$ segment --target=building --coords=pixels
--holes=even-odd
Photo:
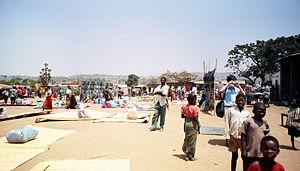
[[[297,95],[299,96],[300,90],[300,53],[297,53],[281,58],[279,61],[281,69],[280,74],[280,99],[285,100],[289,100],[293,97]]]

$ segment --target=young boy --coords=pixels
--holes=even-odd
[[[267,135],[270,131],[269,126],[266,120],[263,120],[264,115],[265,117],[266,112],[266,108],[264,104],[260,102],[258,102],[254,104],[252,112],[254,113],[254,117],[245,120],[242,125],[241,130],[242,151],[243,165],[243,170],[246,171],[251,164],[255,161],[257,161],[263,157],[262,153],[260,150],[260,146],[262,138]]]
[[[267,136],[263,138],[261,142],[261,152],[263,153],[263,157],[262,159],[251,164],[247,171],[285,171],[284,167],[279,163],[275,161],[276,156],[279,154],[279,143],[277,139],[275,137],[271,136]]]
[[[234,107],[229,108],[226,112],[225,117],[225,128],[226,144],[228,148],[229,151],[232,152],[231,165],[231,171],[235,171],[236,169],[236,164],[238,157],[238,149],[241,149],[241,128],[242,124],[246,119],[251,117],[250,113],[245,109],[244,109],[246,98],[246,96],[242,94],[238,94],[236,97],[236,106]]]
[[[185,160],[188,161],[188,160],[193,161],[195,160],[196,143],[197,139],[197,135],[199,130],[200,124],[198,120],[199,109],[196,105],[195,107],[197,98],[196,95],[194,95],[190,94],[187,98],[188,102],[188,104],[181,107],[181,117],[184,118],[185,118],[184,127],[185,137],[184,142],[182,148],[183,152],[187,155],[186,156]]]

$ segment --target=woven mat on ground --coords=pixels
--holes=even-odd
[[[40,170],[55,171],[59,170],[68,171],[72,171],[76,170],[85,171],[130,171],[130,163],[129,159],[122,159],[118,160],[72,160],[52,161],[47,161],[39,163],[30,170],[33,171],[42,171]]]
[[[217,127],[213,127],[201,126],[200,129],[200,134],[205,135],[224,135],[224,128]]]
[[[31,116],[44,115],[48,114],[52,111],[46,110],[48,111],[36,111],[21,113],[17,114],[7,115],[5,117],[1,117],[0,120],[0,121],[5,120],[15,119],[29,117]]]
[[[137,110],[142,111],[154,111],[154,106],[152,105],[138,104],[133,104],[133,105]]]
[[[38,122],[51,121],[77,121],[90,120],[94,120],[102,118],[107,117],[114,114],[114,113],[99,112],[99,111],[87,109],[85,111],[87,112],[90,117],[91,118],[79,118],[78,115],[78,110],[71,110],[73,111],[59,113],[47,115],[42,116],[37,118],[36,120],[37,124]]]
[[[30,126],[40,131],[35,139],[26,143],[20,144],[14,144],[8,143],[5,137],[1,137],[0,140],[0,162],[1,164],[0,171],[6,171],[11,170],[17,167],[23,163],[27,161],[41,153],[48,150],[50,144],[76,131],[71,130],[64,130],[47,128],[32,126]]]
[[[108,117],[103,118],[93,121],[93,123],[106,122],[120,122],[137,123],[148,123],[148,122],[150,118],[150,114],[144,113],[137,113],[137,119],[134,120],[130,119],[127,118],[127,113],[119,113],[112,115]]]

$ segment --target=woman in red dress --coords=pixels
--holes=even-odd
[[[45,99],[44,103],[42,108],[44,112],[45,108],[47,110],[52,110],[52,93],[50,87],[48,87],[50,86],[46,87],[46,101]]]

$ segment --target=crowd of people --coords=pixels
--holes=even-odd
[[[236,171],[237,160],[239,155],[238,152],[240,150],[244,171],[256,171],[260,170],[273,171],[285,171],[283,165],[275,161],[276,156],[279,154],[279,143],[277,139],[270,135],[271,128],[268,123],[264,118],[266,114],[266,105],[262,102],[257,102],[253,105],[252,114],[245,108],[247,98],[245,92],[237,82],[234,76],[230,75],[227,79],[227,84],[219,90],[224,93],[225,109],[224,121],[225,123],[225,139],[226,145],[231,153],[231,170]],[[195,159],[197,136],[200,130],[201,125],[199,119],[199,109],[196,105],[197,101],[197,96],[191,93],[187,97],[188,104],[181,106],[181,117],[184,118],[184,127],[185,137],[182,147],[182,151],[186,154],[185,161],[194,161]],[[154,95],[154,102],[155,110],[153,115],[151,127],[149,129],[151,132],[157,130],[157,126],[158,118],[160,118],[160,131],[164,129],[166,110],[168,107],[168,103],[167,93],[169,88],[166,84],[166,77],[161,77],[161,84],[155,88]],[[291,137],[292,148],[296,150],[294,143],[294,137],[300,137],[300,113],[299,102],[298,100],[294,100],[290,109],[287,122],[288,128],[288,133]]]
[[[7,104],[9,99],[10,99],[10,103],[13,105],[16,104],[20,104],[22,99],[26,98],[31,97],[33,93],[32,90],[27,88],[26,86],[22,87],[17,87],[15,86],[10,89],[6,89],[2,91],[2,99],[4,100],[4,104]]]
[[[247,99],[246,94],[241,85],[236,82],[236,77],[229,75],[227,78],[227,84],[220,88],[219,92],[223,93],[225,108],[224,120],[225,126],[224,139],[229,152],[231,152],[231,170],[236,171],[237,161],[239,155],[238,150],[243,162],[243,171],[265,170],[276,171],[284,171],[284,166],[274,160],[279,153],[279,143],[276,137],[270,136],[271,129],[268,123],[264,118],[266,114],[266,108],[265,104],[261,102],[257,102],[253,105],[252,114],[245,107]],[[160,83],[153,91],[154,111],[151,124],[150,131],[155,131],[157,130],[164,131],[166,119],[166,111],[168,110],[170,101],[178,99],[182,100],[186,99],[188,103],[181,107],[181,116],[184,120],[184,132],[185,136],[183,141],[182,150],[186,155],[185,160],[190,161],[196,160],[195,156],[196,152],[197,135],[199,134],[201,125],[199,119],[200,110],[197,104],[197,90],[192,87],[188,91],[184,90],[185,86],[176,89],[167,85],[167,79],[161,76]],[[288,112],[287,127],[288,125],[288,133],[291,137],[292,149],[297,150],[293,139],[300,136],[300,104],[299,97],[294,97]],[[4,90],[3,94],[5,95],[4,101],[6,104],[9,97],[12,104],[16,104],[16,98],[28,98],[28,92],[26,88],[18,88],[14,87],[8,91]],[[49,86],[45,88],[45,99],[42,110],[52,110],[52,98],[58,98],[60,95],[54,89]],[[64,95],[66,102],[66,109],[74,109],[77,104],[76,99],[71,87],[67,85],[67,89]],[[103,90],[103,97],[106,102],[113,99],[113,93],[108,89]],[[121,99],[124,94],[122,88],[118,87],[115,94],[117,99]]]

